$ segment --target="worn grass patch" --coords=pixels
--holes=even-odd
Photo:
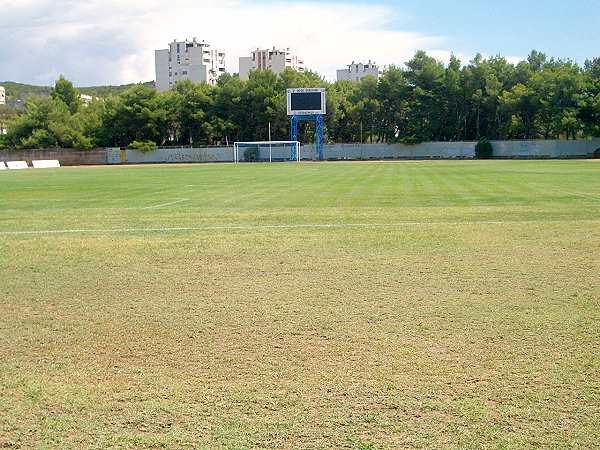
[[[440,162],[238,165],[72,169],[0,173],[0,445],[6,447],[69,448],[380,448],[417,447],[505,448],[594,447],[600,439],[600,165],[590,161],[491,161],[487,162]]]

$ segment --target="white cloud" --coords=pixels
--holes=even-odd
[[[200,38],[227,52],[227,68],[231,73],[238,70],[238,56],[246,55],[255,47],[290,47],[303,57],[307,66],[330,79],[335,78],[335,70],[353,61],[372,59],[382,65],[399,64],[409,59],[417,49],[424,49],[443,59],[450,53],[443,47],[445,40],[442,36],[430,36],[414,32],[396,31],[391,28],[391,22],[400,18],[396,10],[384,5],[316,2],[299,2],[261,3],[238,0],[53,0],[0,0],[2,39],[0,47],[0,79],[50,84],[62,73],[80,85],[134,82],[154,79],[154,49],[165,48],[172,39]]]

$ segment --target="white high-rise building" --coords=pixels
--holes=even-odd
[[[301,72],[305,70],[303,61],[291,52],[289,48],[285,49],[277,49],[274,47],[271,49],[257,49],[248,57],[239,57],[239,76],[242,81],[247,81],[251,70],[265,70],[269,69],[276,74],[282,73],[288,67]]]
[[[369,60],[369,62],[365,64],[352,62],[347,69],[337,70],[337,81],[348,80],[357,82],[361,80],[366,76],[372,76],[376,79],[380,78],[379,77],[379,67],[374,63]]]
[[[5,88],[2,86],[0,86],[0,105],[5,105],[6,103],[6,97]]]
[[[217,80],[225,71],[225,52],[214,49],[205,41],[198,42],[195,37],[192,41],[174,41],[169,44],[169,49],[155,50],[156,84],[156,88],[162,92],[169,91],[178,80],[190,80],[196,82],[205,82],[212,85],[216,84]]]

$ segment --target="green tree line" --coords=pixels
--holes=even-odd
[[[105,146],[122,147],[141,142],[163,145],[217,145],[235,141],[267,140],[269,122],[274,140],[289,136],[289,124],[286,112],[286,89],[294,87],[326,87],[327,91],[326,139],[330,142],[396,142],[449,141],[491,139],[573,139],[600,135],[600,58],[587,61],[582,66],[570,60],[550,58],[534,50],[526,60],[513,64],[500,56],[486,58],[478,55],[466,65],[453,56],[447,65],[420,51],[402,67],[391,66],[385,69],[379,79],[368,77],[357,83],[346,81],[329,83],[313,72],[299,73],[289,69],[279,75],[266,71],[254,72],[247,82],[228,74],[223,75],[215,86],[184,81],[175,85],[171,92],[160,93],[147,85],[136,85],[118,94],[83,105],[74,86],[61,76],[48,98],[27,98],[25,114],[11,115],[5,120],[8,133],[1,138],[0,145],[10,148],[72,147],[86,149]],[[303,142],[312,139],[311,125],[306,125],[301,131]]]

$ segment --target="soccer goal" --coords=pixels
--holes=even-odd
[[[259,142],[235,142],[233,155],[234,163],[247,162],[265,162],[288,161],[301,161],[301,149],[299,141],[261,141]]]

